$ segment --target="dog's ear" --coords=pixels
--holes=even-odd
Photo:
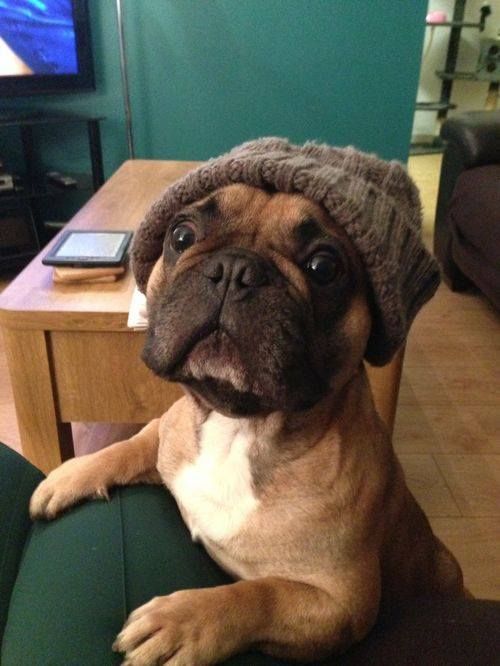
[[[391,341],[384,328],[384,320],[377,305],[370,282],[367,285],[366,296],[371,318],[371,328],[365,351],[365,359],[372,365],[379,367],[388,364],[399,347],[392,341]]]

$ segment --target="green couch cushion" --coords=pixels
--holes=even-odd
[[[7,446],[0,444],[0,644],[6,620],[11,595],[27,537],[31,528],[31,522],[28,511],[29,499],[34,489],[44,477],[40,471],[31,465],[21,456]]]
[[[110,502],[98,501],[85,502],[52,522],[35,523],[28,542],[12,597],[2,652],[2,666],[44,665],[59,666],[103,665],[120,663],[122,658],[111,651],[111,646],[129,613],[155,596],[167,594],[179,589],[217,585],[230,582],[230,578],[211,560],[202,547],[193,543],[181,518],[174,500],[163,487],[135,486],[114,490]],[[239,665],[279,664],[284,663],[259,654],[248,654],[232,658],[229,663]]]

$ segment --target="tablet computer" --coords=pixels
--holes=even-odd
[[[118,266],[124,262],[128,246],[132,237],[132,232],[126,231],[67,231],[62,233],[61,237],[53,247],[42,260],[43,265],[56,266],[95,267]]]

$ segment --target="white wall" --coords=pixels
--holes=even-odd
[[[417,101],[436,101],[440,98],[441,80],[435,75],[435,71],[444,69],[450,31],[448,27],[426,27]],[[481,34],[478,29],[470,28],[462,29],[458,59],[456,69],[462,71],[475,71],[480,49],[480,38],[500,38],[500,0],[490,0],[492,13],[487,19],[485,29]],[[483,109],[488,92],[488,82],[458,81],[453,82],[451,102],[458,104],[455,112]],[[412,133],[413,137],[435,135],[439,132],[436,112],[424,111],[416,111]],[[465,9],[464,21],[478,22],[484,0],[468,0]],[[441,10],[446,12],[450,21],[453,15],[454,0],[430,0],[428,11]],[[429,48],[432,30],[434,34]],[[454,111],[450,111],[448,115],[453,115]]]

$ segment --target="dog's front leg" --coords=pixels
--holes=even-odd
[[[162,483],[156,468],[159,439],[158,432],[160,419],[155,419],[148,424],[138,433],[129,439],[118,442],[95,453],[70,459],[51,472],[45,480],[37,487],[30,501],[30,513],[33,519],[52,519],[60,512],[86,497],[95,497],[108,498],[107,491],[112,485],[123,485],[140,482]]]
[[[113,650],[126,653],[124,664],[128,666],[144,666],[161,663],[170,666],[199,666],[218,663],[237,653],[250,649],[257,649],[281,658],[305,661],[316,661],[334,652],[340,652],[365,635],[375,621],[379,601],[378,576],[374,576],[363,588],[359,587],[359,595],[351,589],[348,594],[342,583],[337,588],[339,597],[311,585],[273,577],[237,582],[231,585],[195,590],[183,590],[164,597],[157,597],[132,613],[113,645]]]

